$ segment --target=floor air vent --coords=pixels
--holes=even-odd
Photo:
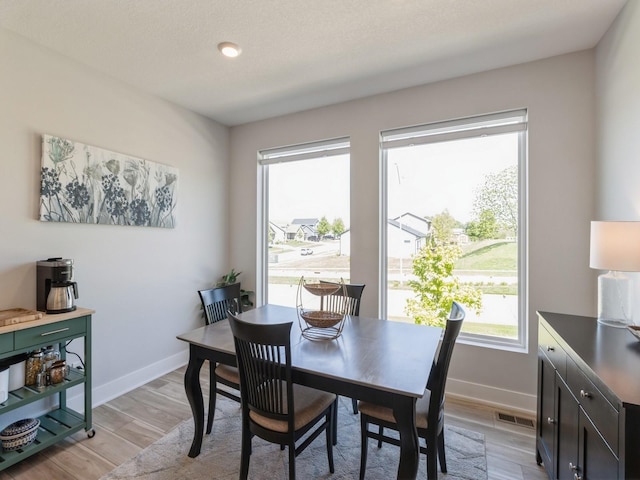
[[[534,420],[513,415],[500,412],[496,412],[498,420],[507,423],[533,429],[534,427]]]

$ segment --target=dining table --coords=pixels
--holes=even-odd
[[[293,381],[299,384],[392,408],[400,437],[400,454],[397,479],[415,479],[418,471],[419,448],[415,414],[416,401],[423,396],[441,337],[441,328],[359,316],[345,316],[341,336],[332,340],[311,340],[302,336],[302,325],[296,308],[271,304],[267,304],[237,315],[240,320],[264,324],[293,323],[291,331],[291,356]],[[200,381],[200,370],[205,360],[212,362],[236,366],[234,340],[229,323],[226,319],[177,336],[189,344],[189,360],[184,379],[185,389],[195,422],[195,433],[188,456],[193,458],[199,455],[203,439],[205,418],[204,403]],[[215,389],[209,389],[214,396]]]

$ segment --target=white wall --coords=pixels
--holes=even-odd
[[[640,220],[640,62],[640,2],[629,1],[598,46],[596,55],[598,128],[598,191],[597,220]],[[640,275],[635,274],[634,321],[640,324]]]
[[[595,275],[588,267],[589,222],[594,213],[595,149],[594,51],[585,51],[349,102],[231,128],[231,234],[234,241],[231,247],[231,263],[245,273],[247,282],[256,279],[257,173],[256,152],[261,149],[349,135],[351,143],[351,281],[368,284],[361,312],[366,315],[377,315],[378,295],[378,244],[379,132],[386,129],[523,107],[529,109],[529,354],[524,354],[463,345],[456,347],[448,387],[452,392],[531,411],[535,410],[537,324],[536,309],[595,315]]]
[[[94,399],[96,404],[187,362],[186,346],[174,337],[201,325],[197,290],[211,285],[228,269],[228,129],[210,120],[138,91],[4,30],[0,30],[0,222],[0,309],[16,307],[36,308],[36,260],[60,255],[75,260],[75,275],[79,288],[79,305],[97,310],[93,322]],[[174,166],[179,169],[179,187],[177,207],[177,225],[175,229],[48,223],[38,222],[39,176],[41,157],[41,136],[44,132],[80,142]]]

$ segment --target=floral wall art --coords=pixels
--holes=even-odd
[[[177,194],[178,172],[176,168],[87,145],[55,136],[43,135],[41,179],[40,221],[146,226],[174,228]]]

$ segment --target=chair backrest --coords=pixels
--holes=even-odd
[[[359,315],[361,298],[365,285],[363,284],[345,284],[344,292],[342,288],[333,294],[326,297],[325,300],[327,309],[335,311],[344,311],[345,314],[357,316]],[[332,282],[322,281],[319,283],[329,283],[339,285],[338,283]]]
[[[206,325],[211,324],[226,318],[229,310],[233,313],[241,313],[241,293],[240,283],[198,291],[205,314]]]
[[[465,317],[465,312],[459,303],[454,301],[451,308],[438,354],[427,384],[427,388],[431,391],[431,395],[429,411],[435,414],[442,405],[447,376],[454,346],[462,326],[463,321]]]
[[[229,312],[229,321],[233,334],[240,379],[240,389],[243,409],[253,410],[260,415],[289,423],[289,432],[293,431],[294,420],[293,411],[293,384],[291,376],[291,359],[290,336],[292,322],[280,324],[259,324],[244,322]]]

